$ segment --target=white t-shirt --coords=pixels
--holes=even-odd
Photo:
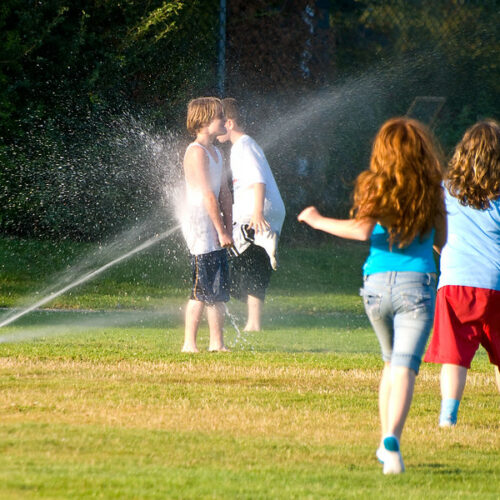
[[[490,207],[484,210],[462,205],[458,199],[451,195],[449,191],[445,188],[445,197],[447,216],[447,240],[441,254],[440,263],[440,275],[438,288],[448,285],[464,286],[494,290],[500,290],[500,198],[490,202]]]
[[[275,180],[264,153],[254,139],[247,135],[243,135],[232,145],[230,157],[230,165],[233,181],[233,193],[234,197],[233,208],[233,221],[239,224],[245,224],[249,222],[253,214],[255,199],[254,190],[250,187],[256,183],[262,183],[266,186],[264,206],[264,217],[270,225],[273,232],[280,234],[285,216],[285,207]]]
[[[205,207],[203,199],[203,195],[200,189],[192,186],[186,181],[186,187],[185,202],[180,216],[181,220],[183,234],[190,252],[193,255],[201,255],[221,249],[216,229]],[[186,152],[192,147],[199,147],[203,148],[209,159],[208,166],[210,182],[212,190],[217,199],[219,196],[222,179],[223,161],[221,154],[218,149],[214,147],[218,157],[217,162],[212,156],[206,148],[197,142],[193,142],[187,147]]]

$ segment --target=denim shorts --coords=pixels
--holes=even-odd
[[[212,305],[218,302],[229,302],[229,270],[226,250],[223,249],[201,255],[191,256],[192,274],[193,283],[191,293],[191,300],[201,301],[209,305]]]
[[[410,368],[418,373],[422,358],[433,322],[436,290],[436,275],[432,273],[408,272],[397,272],[376,273],[364,277],[364,287],[359,291],[364,301],[365,310],[379,341],[382,353],[382,357],[385,362],[390,362],[392,366],[402,366]]]

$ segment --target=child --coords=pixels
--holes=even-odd
[[[227,98],[222,101],[225,113],[227,134],[217,138],[221,142],[232,141],[230,161],[233,184],[234,201],[233,208],[233,236],[236,249],[241,255],[231,259],[231,295],[247,301],[248,315],[245,331],[261,331],[261,316],[266,290],[269,284],[272,270],[277,268],[276,254],[278,241],[285,215],[285,207],[276,183],[266,158],[262,150],[254,140],[244,132],[239,105],[235,99]]]
[[[185,319],[185,338],[182,352],[199,352],[196,343],[197,330],[206,305],[210,334],[209,351],[228,351],[223,342],[224,305],[229,299],[228,266],[226,249],[232,245],[232,237],[230,231],[232,225],[231,212],[231,195],[223,174],[223,162],[221,154],[213,144],[216,137],[226,133],[222,104],[219,99],[212,97],[203,97],[191,101],[188,106],[187,121],[188,132],[196,137],[195,141],[189,145],[186,151],[183,164],[186,183],[186,206],[183,215],[182,227],[184,236],[191,254],[193,281],[191,296],[186,308]]]
[[[440,263],[441,271],[439,282],[433,335],[424,360],[428,362],[442,363],[441,380],[442,403],[439,423],[441,427],[455,426],[457,419],[457,413],[466,382],[467,371],[480,343],[487,350],[491,364],[496,365],[497,383],[500,391],[500,382],[498,368],[500,364],[500,125],[491,119],[472,125],[456,148],[445,177],[445,196],[449,237],[443,249]]]
[[[422,124],[409,118],[394,118],[385,123],[377,134],[373,146],[369,170],[362,172],[357,178],[351,215],[355,217],[347,220],[332,219],[322,216],[315,207],[308,207],[299,214],[298,220],[318,229],[340,237],[358,240],[371,240],[370,253],[363,267],[364,286],[361,292],[367,314],[378,338],[385,364],[379,390],[379,404],[382,439],[376,455],[383,464],[383,474],[397,474],[405,471],[399,443],[412,398],[415,380],[431,327],[433,317],[436,271],[432,252],[433,244],[438,248],[442,246],[445,236],[443,199],[441,185],[441,166],[432,137]]]

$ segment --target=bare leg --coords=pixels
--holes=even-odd
[[[441,372],[441,391],[442,399],[454,399],[460,401],[464,391],[467,374],[467,368],[458,365],[448,364],[443,364]]]
[[[384,464],[383,469],[383,474],[398,474],[404,472],[405,468],[400,451],[399,443],[404,425],[410,408],[416,375],[415,371],[409,368],[399,366],[395,367],[386,362],[383,372],[379,392],[379,407],[382,431],[382,440],[376,453],[378,459]]]
[[[390,373],[391,373],[390,367],[390,363],[386,362],[383,370],[379,388],[379,412],[381,425],[381,429],[382,439],[388,432],[388,412],[389,402],[391,383]]]
[[[228,351],[224,344],[223,335],[223,330],[225,311],[224,303],[214,303],[214,306],[207,306],[207,318],[209,326],[210,334],[209,351]]]
[[[247,301],[248,309],[248,317],[246,325],[244,328],[244,331],[261,331],[261,319],[263,304],[262,300],[252,295],[248,295]]]
[[[182,352],[190,352],[195,353],[199,352],[196,343],[196,337],[198,329],[204,309],[204,303],[200,301],[189,300],[186,307],[185,318],[185,338]]]
[[[441,393],[442,397],[441,404],[441,409],[439,419],[439,426],[443,428],[448,428],[456,425],[459,406],[465,387],[467,375],[467,368],[454,364],[443,364],[441,372]]]
[[[388,424],[387,433],[395,436],[400,440],[402,432],[410,407],[413,395],[416,376],[415,371],[406,367],[399,366],[395,367],[391,367],[391,385],[388,409]]]
[[[496,366],[495,367],[495,376],[498,389],[500,392],[500,367]]]

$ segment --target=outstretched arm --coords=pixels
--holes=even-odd
[[[306,223],[315,229],[323,231],[342,238],[364,241],[369,240],[376,222],[375,220],[370,218],[359,219],[335,219],[322,216],[314,206],[310,206],[303,210],[298,216],[298,221]]]

